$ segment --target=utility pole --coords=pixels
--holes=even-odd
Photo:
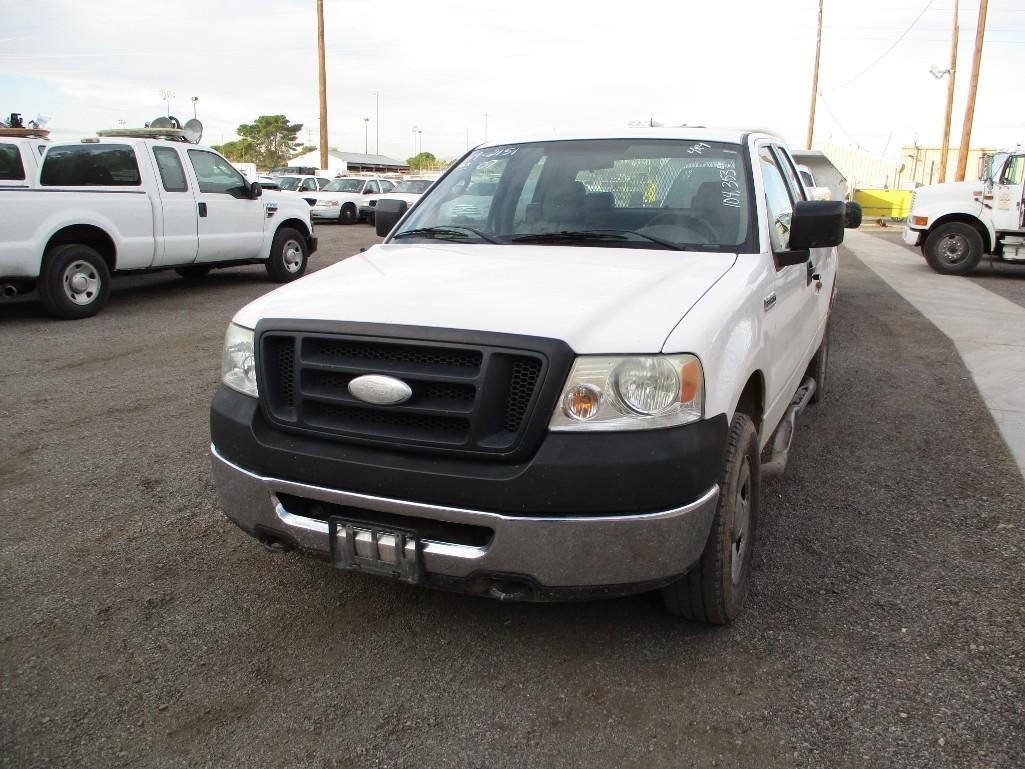
[[[982,53],[987,12],[988,0],[980,0],[979,16],[971,78],[959,153],[957,170],[955,180],[964,181],[970,144],[976,96]]]
[[[811,150],[813,141],[818,86],[821,46],[823,14],[823,4],[824,0],[819,0],[817,38],[813,79],[809,120],[806,144],[806,149]]]
[[[945,183],[948,163],[950,127],[952,116],[952,111],[954,95],[959,29],[958,21],[959,7],[959,0],[954,0],[954,18],[950,64],[948,73],[949,77],[940,161],[939,177],[938,182]]]
[[[323,0],[317,0],[317,24],[318,46],[319,82],[320,137],[320,167],[326,169],[328,165],[328,135],[327,112],[326,77],[324,31]]]

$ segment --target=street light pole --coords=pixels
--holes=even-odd
[[[940,161],[939,183],[945,183],[948,163],[950,128],[952,117],[952,109],[954,96],[959,28],[958,24],[959,0],[954,0],[954,18],[950,64],[948,72],[949,77]]]
[[[376,133],[375,144],[375,154],[380,154],[379,139],[379,92],[376,91],[372,93],[375,97],[375,129]]]
[[[370,118],[368,117],[364,117],[365,129],[365,154],[369,154],[368,151],[368,125]]]

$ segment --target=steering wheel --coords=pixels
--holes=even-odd
[[[694,215],[681,212],[666,212],[657,215],[645,225],[645,228],[661,224],[682,226],[692,230],[705,238],[711,243],[718,241],[718,236],[705,221]]]

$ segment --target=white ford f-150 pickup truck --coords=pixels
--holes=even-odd
[[[224,509],[231,520],[273,549],[299,548],[343,568],[505,599],[534,600],[613,595],[660,588],[671,612],[705,622],[728,623],[739,613],[748,592],[763,472],[782,471],[800,410],[821,396],[828,359],[828,323],[845,223],[859,219],[853,203],[808,200],[791,155],[773,135],[726,130],[668,128],[487,144],[466,154],[406,212],[406,201],[380,200],[375,221],[386,242],[250,303],[236,314],[226,333],[222,382],[211,408],[212,464]]]
[[[13,145],[24,164],[22,178],[0,178],[0,284],[6,297],[38,288],[40,300],[51,313],[62,318],[82,318],[95,314],[108,300],[111,273],[174,269],[187,278],[201,277],[214,267],[263,262],[272,280],[285,283],[303,275],[316,243],[307,203],[300,198],[271,192],[264,196],[258,184],[250,183],[217,152],[184,141],[133,136],[128,128],[109,136],[72,143],[49,143],[37,167],[27,162],[31,152],[0,136],[0,157],[14,159]],[[17,177],[16,169],[3,176]],[[168,130],[165,135],[184,133]]]

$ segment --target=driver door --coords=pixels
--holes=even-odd
[[[1025,202],[1023,202],[1023,180],[1025,180],[1025,154],[1016,154],[1009,157],[1003,167],[998,178],[994,183],[992,202],[992,216],[994,227],[997,231],[1016,231],[1025,230]]]
[[[261,198],[253,199],[248,198],[248,185],[242,175],[226,160],[214,152],[198,149],[188,149],[188,155],[195,178],[199,244],[197,262],[212,262],[259,258],[264,256],[263,245],[266,216],[264,204]]]

